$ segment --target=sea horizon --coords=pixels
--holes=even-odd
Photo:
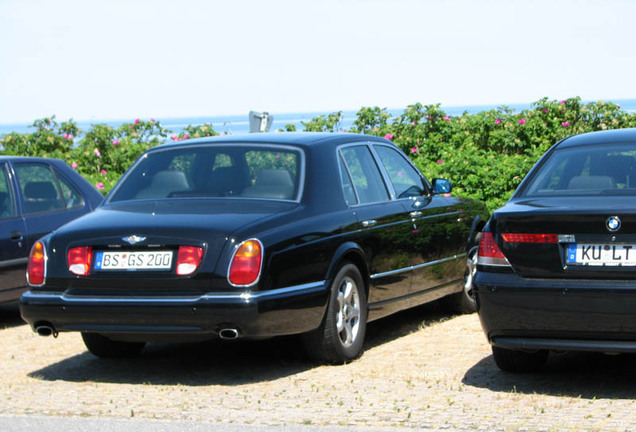
[[[211,124],[215,132],[235,135],[249,133],[249,112],[243,115],[201,116],[167,117],[154,117],[162,126],[176,134],[180,133],[185,127],[190,126],[202,125],[207,123]],[[337,111],[284,113],[268,112],[273,119],[270,131],[284,130],[286,125],[294,124],[299,131],[303,129],[302,122],[307,122],[320,115],[326,116]],[[507,104],[448,106],[441,105],[440,107],[447,115],[458,116],[466,113],[473,114],[502,107],[507,107],[517,112],[532,108],[532,103],[521,103],[519,104]],[[36,118],[29,123],[23,122],[0,123],[0,136],[12,133],[31,133],[34,129],[32,125]],[[105,124],[115,128],[124,123],[132,123],[136,119],[103,120],[93,119],[91,120],[73,120],[83,132],[87,130],[93,125]],[[343,114],[340,129],[349,131],[357,117],[358,110],[341,110]],[[617,104],[624,110],[631,113],[636,113],[636,99],[603,100]],[[406,108],[385,109],[393,118],[402,114]],[[56,120],[61,123],[70,119],[57,118]],[[597,100],[589,100],[582,103],[589,103]],[[140,118],[144,120],[152,120],[149,118]]]

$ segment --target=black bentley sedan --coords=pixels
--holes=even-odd
[[[356,358],[362,351],[367,321],[449,295],[464,310],[471,305],[472,276],[467,265],[468,237],[488,220],[484,205],[476,201],[446,196],[452,186],[447,180],[434,179],[430,184],[394,144],[381,138],[353,134],[281,133],[199,139],[163,145],[147,151],[136,161],[96,211],[60,229],[33,245],[27,274],[32,289],[21,297],[21,315],[40,336],[67,331],[80,331],[88,350],[101,357],[137,354],[146,342],[273,337],[279,335],[302,334],[309,355],[323,362],[338,363]]]
[[[528,174],[507,204],[494,212],[481,237],[475,285],[480,320],[490,343],[496,363],[503,371],[522,372],[538,370],[545,364],[549,351],[593,351],[611,353],[636,352],[636,128],[583,134],[564,139],[550,149]]]
[[[20,297],[27,289],[27,282],[25,276],[29,253],[33,245],[38,239],[64,224],[93,210],[104,200],[102,194],[80,175],[63,161],[55,159],[31,157],[0,156],[0,303],[17,303]]]

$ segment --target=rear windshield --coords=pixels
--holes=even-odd
[[[287,147],[273,147],[257,148],[245,145],[233,145],[228,146],[188,147],[152,152],[142,157],[109,198],[110,202],[138,199],[164,199],[190,197],[201,197],[250,198],[286,200],[299,200],[301,172],[301,152]]]
[[[636,195],[636,144],[601,144],[579,147],[557,149],[534,175],[522,192],[521,196],[529,197],[540,196],[608,195]]]

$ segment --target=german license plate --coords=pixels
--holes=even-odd
[[[98,251],[95,256],[94,267],[95,270],[167,270],[172,267],[173,251],[158,250],[160,251]]]
[[[602,265],[613,266],[636,266],[636,245],[630,244],[569,244],[567,251],[567,263],[572,264],[604,266]]]

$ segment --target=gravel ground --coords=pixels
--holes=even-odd
[[[541,374],[515,375],[500,372],[495,366],[476,315],[452,316],[445,314],[434,305],[408,311],[370,324],[365,354],[358,361],[342,366],[317,366],[306,360],[295,337],[258,342],[150,345],[139,358],[124,360],[99,359],[87,353],[78,334],[61,334],[58,339],[38,337],[22,324],[15,309],[0,308],[0,337],[4,345],[0,355],[0,416],[30,415],[68,417],[140,418],[252,425],[304,425],[382,429],[411,428],[438,430],[537,431],[636,431],[636,355],[608,356],[597,354],[563,354],[551,356],[547,370]]]

